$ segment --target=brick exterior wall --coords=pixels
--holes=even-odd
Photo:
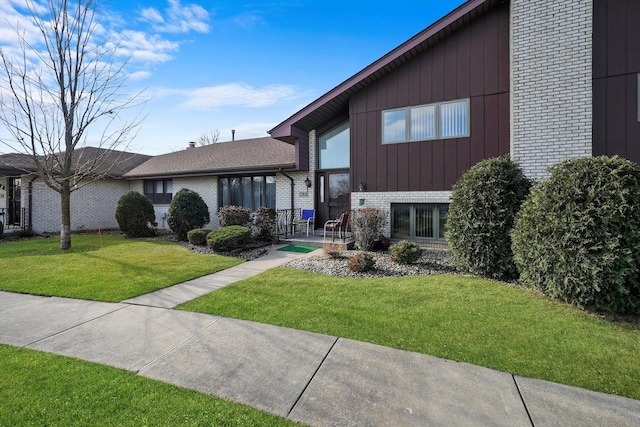
[[[534,179],[545,178],[549,166],[569,158],[588,157],[592,156],[592,76],[593,0],[511,0],[511,156],[521,164],[527,176]]]
[[[413,204],[425,204],[429,203],[438,204],[446,204],[450,203],[451,195],[450,191],[418,191],[414,192],[351,192],[351,206],[353,210],[362,207],[380,208],[390,212],[391,205],[396,203]],[[386,236],[391,236],[390,224],[388,221],[383,233]],[[360,203],[361,199],[364,201],[362,205]]]
[[[117,229],[118,225],[115,216],[117,202],[122,195],[129,190],[129,183],[121,180],[105,179],[88,184],[71,193],[71,231],[106,229]],[[60,194],[47,187],[42,181],[35,181],[33,185],[32,200],[32,219],[34,231],[41,233],[46,232],[59,232],[61,227]],[[21,205],[28,209],[28,181],[24,180]],[[28,219],[28,211],[26,215]]]

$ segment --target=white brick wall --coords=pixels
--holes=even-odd
[[[107,179],[91,183],[71,193],[71,231],[105,229],[117,229],[118,225],[115,216],[115,212],[118,200],[129,188],[129,182],[118,180]],[[48,187],[41,181],[35,181],[33,185],[32,202],[32,219],[34,232],[59,232],[61,227],[61,218],[60,195]],[[22,199],[22,206],[28,209],[28,183],[26,179],[23,184]]]
[[[593,0],[511,0],[511,156],[521,164],[529,178],[540,179],[547,176],[547,167],[566,159],[592,156],[592,34]]]
[[[351,205],[352,209],[356,209],[360,207],[369,207],[378,208],[390,211],[391,204],[400,203],[408,204],[443,203],[450,203],[451,195],[451,191],[417,191],[413,192],[351,192]],[[389,222],[383,232],[387,237],[391,235]],[[362,199],[364,204],[359,204]]]

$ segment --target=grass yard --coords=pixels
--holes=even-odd
[[[453,276],[422,276],[399,278],[362,279],[332,277],[284,268],[278,268],[229,286],[183,305],[181,309],[245,319],[348,338],[484,366],[524,376],[538,378],[599,391],[640,399],[640,323],[612,323],[525,289],[473,277]]]
[[[59,238],[38,239],[8,242],[0,242],[0,290],[41,295],[57,296],[109,302],[117,302],[211,273],[219,271],[241,263],[239,259],[222,256],[195,254],[175,243],[159,240],[127,239],[120,235],[101,235],[73,235],[71,249],[67,251],[59,250]]]
[[[126,371],[65,357],[29,350],[0,345],[0,402],[0,426],[86,426],[90,425],[131,426],[153,425],[234,426],[287,426],[295,424],[281,418],[244,406],[138,376]]]

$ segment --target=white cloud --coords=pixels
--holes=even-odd
[[[172,56],[170,53],[177,50],[179,46],[177,42],[172,42],[156,35],[150,35],[144,32],[128,30],[125,30],[118,34],[119,39],[119,43],[117,47],[117,54],[120,56],[130,57],[134,60],[144,62],[165,62],[171,60]]]
[[[179,108],[203,110],[228,106],[238,106],[255,108],[271,106],[283,101],[293,99],[297,93],[293,86],[285,85],[270,85],[260,88],[255,88],[248,84],[244,83],[227,83],[229,84],[199,88],[189,91],[167,91],[171,93],[185,97],[187,100],[179,104]]]
[[[151,8],[146,8],[141,11],[141,16],[143,21],[157,24],[161,24],[164,23],[164,19],[161,14],[157,9],[150,7]]]
[[[151,76],[151,72],[147,71],[137,71],[129,74],[128,77],[131,80],[143,80],[148,78]]]
[[[259,13],[255,12],[247,12],[242,14],[235,17],[234,20],[235,24],[239,26],[244,29],[250,29],[265,22],[263,18]]]
[[[141,11],[141,19],[152,24],[155,31],[167,33],[187,33],[193,31],[201,33],[206,33],[210,31],[209,18],[209,13],[202,7],[193,3],[182,5],[179,0],[168,0],[169,6],[164,10],[164,14],[155,8],[146,8]]]

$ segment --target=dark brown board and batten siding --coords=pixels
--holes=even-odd
[[[509,99],[509,4],[505,3],[451,34],[351,98],[350,107],[352,188],[358,188],[358,183],[366,183],[366,191],[433,191],[450,190],[457,179],[474,164],[484,159],[506,154],[510,151]],[[470,118],[471,134],[469,138],[438,140],[382,145],[382,110],[392,109],[465,98],[470,98]]]
[[[594,0],[593,59],[593,155],[619,155],[640,164],[640,124],[638,120],[638,73],[640,73],[640,0]]]

